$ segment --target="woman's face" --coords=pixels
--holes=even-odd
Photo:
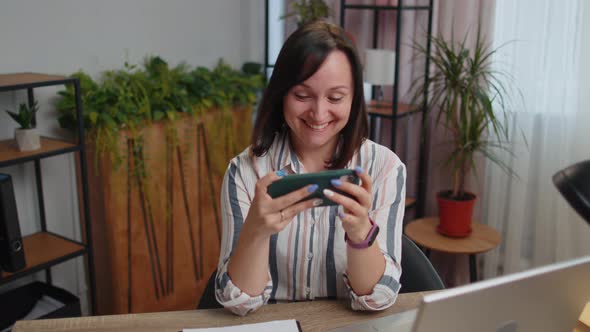
[[[342,51],[336,50],[330,53],[315,73],[305,81],[291,88],[283,99],[284,118],[291,131],[291,138],[296,149],[336,148],[339,134],[348,122],[354,93],[353,86],[352,69],[347,57]]]

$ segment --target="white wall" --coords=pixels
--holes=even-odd
[[[238,69],[244,61],[264,62],[264,0],[55,0],[49,1],[27,0],[1,0],[0,8],[0,73],[36,72],[67,75],[82,69],[96,78],[99,72],[107,69],[122,68],[124,62],[138,63],[147,55],[160,55],[172,65],[184,61],[193,67],[197,65],[211,67],[221,58]],[[77,220],[77,198],[75,192],[74,165],[72,155],[49,158],[43,161],[44,188],[48,226],[50,230],[79,239],[80,229]],[[32,164],[0,169],[13,176],[22,234],[30,234],[39,230],[39,215],[37,207]],[[35,89],[35,95],[39,102],[38,128],[42,134],[60,135],[53,106],[56,98],[55,93],[63,87]],[[80,261],[65,263],[54,268],[54,283],[80,295],[85,292],[85,282],[79,277],[83,270]],[[0,93],[0,139],[11,139],[16,125],[3,110],[16,109],[19,103],[26,101],[26,91]]]

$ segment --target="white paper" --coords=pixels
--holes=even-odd
[[[212,328],[199,328],[191,329],[193,328],[183,329],[183,332],[219,332],[223,331],[240,332],[274,332],[278,331],[285,332],[297,332],[299,331],[296,320],[281,320],[259,323],[253,324],[249,324]]]
[[[21,320],[33,320],[55,311],[65,306],[65,304],[49,296],[43,295],[37,302],[33,308],[25,317],[21,318]]]

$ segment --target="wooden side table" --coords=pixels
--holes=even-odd
[[[472,232],[469,236],[461,238],[448,237],[437,232],[436,227],[439,222],[438,217],[429,217],[411,221],[405,228],[405,234],[416,243],[420,246],[426,249],[426,255],[429,256],[430,250],[434,250],[454,254],[465,254],[469,255],[470,280],[473,282],[477,281],[477,273],[476,254],[486,252],[493,249],[499,245],[501,241],[501,237],[499,233],[489,226],[474,222],[472,224]]]

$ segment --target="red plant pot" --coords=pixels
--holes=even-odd
[[[437,199],[439,210],[439,225],[436,227],[438,232],[444,235],[452,237],[465,237],[470,234],[472,230],[471,226],[473,213],[473,209],[477,196],[472,193],[466,192],[464,196],[460,199],[450,199],[451,193],[450,191],[444,191],[437,194]]]

